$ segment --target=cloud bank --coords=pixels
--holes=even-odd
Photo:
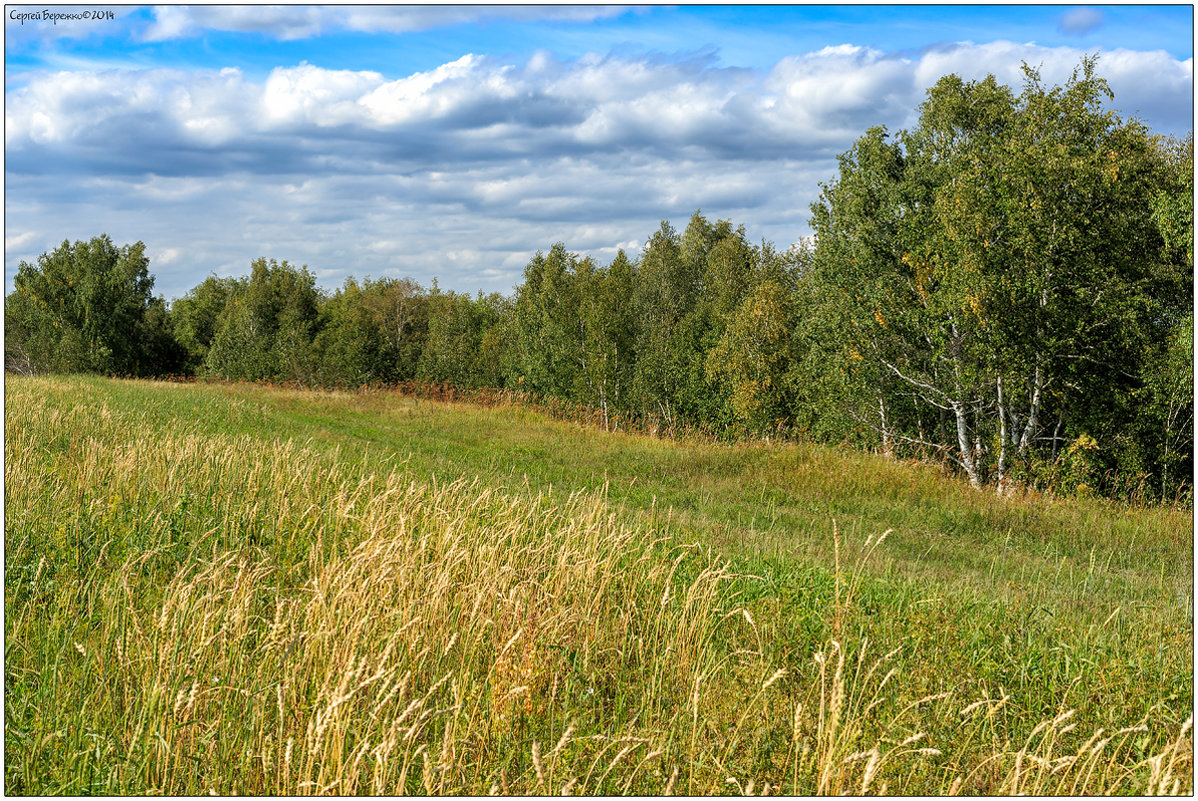
[[[709,53],[686,58],[591,56],[565,61],[543,52],[515,65],[489,56],[467,55],[431,70],[395,79],[370,71],[328,70],[308,63],[277,68],[258,83],[234,69],[194,72],[166,69],[66,72],[31,75],[25,85],[7,93],[6,120],[8,271],[67,237],[85,238],[106,230],[119,241],[146,240],[163,293],[179,296],[210,271],[241,275],[256,255],[309,263],[328,286],[350,275],[409,275],[426,284],[435,274],[448,289],[508,291],[534,251],[563,239],[570,248],[610,259],[618,245],[634,250],[663,217],[682,225],[693,210],[746,223],[751,233],[785,246],[807,233],[808,206],[835,170],[835,158],[871,125],[910,126],[926,89],[947,72],[975,80],[989,73],[1018,88],[1021,60],[1037,66],[1050,84],[1067,80],[1084,51],[995,41],[946,45],[902,57],[848,44],[785,58],[766,71],[719,67]],[[1116,51],[1103,54],[1098,67],[1116,93],[1114,106],[1164,132],[1183,133],[1192,119],[1193,60],[1178,61],[1164,52]],[[289,7],[287,24],[321,24],[302,20]],[[270,14],[254,13],[253,24],[269,24]]]
[[[570,22],[588,22],[625,13],[628,9],[620,6],[483,6],[446,5],[434,6],[263,6],[216,6],[155,6],[152,12],[152,21],[140,35],[143,41],[160,41],[192,37],[206,31],[226,31],[262,34],[283,40],[305,39],[338,30],[374,33],[409,33],[448,25],[504,20],[558,20]]]

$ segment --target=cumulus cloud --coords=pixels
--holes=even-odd
[[[383,76],[374,72],[319,69],[306,63],[294,68],[274,69],[262,89],[262,107],[273,125],[292,125],[304,123],[327,127],[361,122],[361,102],[364,96],[383,83]]]
[[[1107,79],[1114,96],[1113,107],[1128,115],[1134,115],[1161,132],[1180,134],[1191,129],[1193,110],[1193,59],[1179,60],[1163,50],[1143,51],[1118,49],[1100,53],[1097,69],[1099,76]],[[1048,48],[1002,41],[977,45],[961,46],[928,53],[920,61],[916,81],[919,86],[929,86],[942,75],[956,73],[969,80],[979,80],[989,74],[1018,90],[1024,79],[1021,65],[1025,62],[1039,70],[1042,79],[1049,84],[1065,83],[1077,68],[1085,51],[1067,47]]]
[[[216,72],[187,73],[175,70],[58,72],[34,76],[26,86],[7,93],[5,124],[6,151],[40,147],[79,150],[102,148],[114,153],[125,151],[132,155],[146,145],[171,146],[220,146],[244,137],[250,120],[260,102],[262,89],[245,83],[239,70],[227,69]]]
[[[277,68],[259,83],[234,70],[199,72],[168,70],[81,72],[36,75],[6,93],[6,156],[9,202],[6,235],[13,243],[7,269],[68,237],[85,238],[104,230],[125,242],[143,238],[159,255],[159,288],[169,296],[183,293],[209,271],[243,273],[252,257],[264,255],[310,264],[331,285],[347,275],[408,274],[425,283],[436,274],[447,288],[508,291],[533,252],[558,241],[609,260],[615,243],[642,241],[663,217],[682,225],[693,210],[750,224],[750,234],[786,245],[807,233],[808,206],[835,169],[835,159],[870,125],[911,126],[927,87],[950,71],[975,80],[989,73],[1018,87],[1021,60],[1039,66],[1046,83],[1065,82],[1084,54],[1078,50],[996,42],[945,46],[900,56],[846,44],[783,59],[767,72],[722,68],[702,53],[681,60],[592,56],[564,61],[542,52],[517,65],[475,54],[396,80],[368,71],[329,70],[310,64]],[[1158,52],[1119,51],[1103,54],[1098,67],[1116,93],[1115,106],[1167,133],[1188,131],[1192,112],[1193,63]]]
[[[155,6],[152,21],[141,34],[143,41],[160,41],[195,36],[207,30],[260,33],[284,40],[309,38],[334,30],[380,33],[400,33],[426,30],[446,25],[503,19],[514,20],[559,20],[577,22],[587,22],[624,13],[627,8],[614,6],[469,6],[447,5],[421,6],[243,6]]]
[[[856,136],[872,125],[884,124],[892,126],[902,121],[917,102],[922,88],[919,84],[918,65],[906,59],[886,56],[877,50],[844,45],[837,47],[827,47],[816,53],[783,59],[772,70],[766,83],[773,100],[768,121],[777,136],[785,136],[787,131],[803,132],[804,137],[820,145],[837,145]]]
[[[1080,35],[1096,29],[1102,26],[1106,18],[1102,10],[1090,7],[1073,8],[1062,14],[1059,24],[1059,30],[1063,33]]]
[[[1039,67],[1046,81],[1064,82],[1084,54],[1074,49],[996,42],[935,48],[916,57],[898,57],[848,44],[782,60],[764,75],[743,69],[718,68],[703,60],[657,63],[629,58],[591,56],[564,63],[542,53],[517,66],[486,56],[467,55],[431,70],[392,80],[370,71],[328,70],[309,64],[274,69],[262,84],[248,82],[238,70],[192,73],[173,70],[67,72],[37,76],[7,94],[6,147],[20,168],[22,156],[40,147],[56,147],[60,155],[100,157],[96,150],[129,152],[129,169],[172,173],[171,165],[154,163],[155,156],[174,161],[177,153],[206,152],[225,170],[233,160],[244,169],[273,172],[292,167],[342,169],[350,164],[446,158],[454,162],[618,152],[651,152],[661,156],[709,155],[735,159],[823,155],[873,124],[907,124],[928,86],[951,71],[973,80],[990,73],[1015,86],[1022,82],[1021,61]],[[1110,80],[1120,108],[1145,115],[1154,127],[1179,130],[1189,124],[1193,60],[1179,61],[1165,53],[1118,50],[1102,55],[1099,71]]]

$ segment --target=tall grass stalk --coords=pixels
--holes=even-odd
[[[903,649],[877,656],[853,624],[867,614],[866,562],[886,555],[887,533],[866,540],[853,567],[842,564],[839,526],[835,526],[831,604],[819,607],[827,637],[820,647],[796,654],[770,640],[783,627],[755,600],[768,584],[670,526],[620,513],[601,492],[518,494],[466,477],[427,481],[397,462],[384,471],[300,441],[207,433],[185,423],[167,435],[127,409],[88,401],[54,406],[44,394],[21,394],[6,408],[6,791],[11,793],[252,794],[609,794],[1058,793],[1193,792],[1192,724],[1162,711],[1121,729],[1082,736],[1065,686],[1054,713],[1025,736],[1013,738],[1030,713],[1013,709],[1006,693],[968,698],[958,685],[942,692],[910,692],[925,679],[902,669]]]

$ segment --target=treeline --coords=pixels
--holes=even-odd
[[[1193,494],[1193,140],[1165,140],[1101,107],[1109,92],[1088,60],[1064,87],[1045,87],[1032,69],[1019,96],[991,79],[969,83],[948,75],[930,91],[916,128],[892,136],[872,128],[850,150],[812,208],[813,241],[782,251],[748,241],[744,227],[695,214],[681,233],[664,221],[635,260],[621,252],[606,266],[557,244],[531,259],[513,295],[463,295],[398,279],[350,280],[333,292],[323,292],[308,268],[258,258],[245,278],[208,278],[169,306],[154,296],[142,243],[118,248],[106,236],[63,246],[20,269],[6,304],[6,367],[26,371],[88,371],[129,375],[188,374],[225,379],[287,381],[306,386],[392,385],[404,382],[444,383],[460,389],[507,388],[590,408],[609,426],[620,420],[701,429],[720,436],[767,435],[850,443],[898,456],[936,456],[957,467],[972,484],[1006,490],[1013,482],[1063,492],[1168,500]]]

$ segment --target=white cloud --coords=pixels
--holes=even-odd
[[[463,162],[614,151],[719,155],[729,159],[826,154],[826,147],[848,148],[849,138],[873,124],[902,125],[911,120],[926,88],[951,71],[973,80],[993,72],[1001,81],[1019,86],[1022,60],[1039,66],[1046,82],[1064,82],[1084,54],[1072,48],[996,43],[936,48],[918,57],[897,58],[866,48],[840,46],[782,60],[765,76],[742,69],[717,69],[698,62],[661,63],[609,57],[557,62],[540,53],[522,65],[503,64],[490,57],[467,55],[429,71],[390,81],[375,72],[324,69],[310,64],[275,69],[261,85],[248,82],[237,69],[190,73],[173,70],[75,72],[36,76],[7,94],[5,142],[15,159],[38,147],[61,147],[68,152],[103,143],[105,150],[137,152],[146,172],[165,171],[153,158],[175,159],[171,148],[209,148],[222,164],[232,160],[248,171],[277,172],[291,167],[343,169],[352,158],[360,162]],[[1191,115],[1192,60],[1178,61],[1165,53],[1119,50],[1103,55],[1098,68],[1115,89],[1117,107],[1142,112],[1156,128],[1182,128]]]
[[[262,89],[246,84],[239,70],[227,69],[216,72],[187,73],[175,70],[57,72],[32,76],[26,85],[6,93],[6,150],[35,146],[103,144],[109,151],[129,150],[133,156],[147,140],[167,135],[168,142],[183,141],[205,146],[221,145],[244,133]]]
[[[285,41],[313,37],[336,29],[376,33],[402,33],[426,30],[446,25],[501,19],[522,20],[550,19],[583,22],[620,15],[629,9],[617,6],[468,6],[446,5],[402,6],[331,6],[202,5],[198,6],[156,6],[153,11],[153,20],[141,35],[144,41],[159,41],[196,36],[206,30],[263,33]]]
[[[1078,34],[1083,34],[1102,26],[1106,20],[1103,10],[1090,7],[1077,7],[1065,12],[1060,19],[1059,28],[1063,33]]]
[[[359,99],[383,83],[383,77],[377,73],[319,69],[305,63],[295,68],[276,68],[268,77],[262,90],[262,105],[271,124],[284,125],[304,122],[322,126],[361,123],[362,117]]]
[[[919,84],[918,65],[906,59],[890,58],[878,51],[864,48],[842,46],[825,48],[818,53],[784,59],[775,66],[765,84],[775,100],[770,114],[777,134],[790,130],[802,131],[811,142],[843,141],[846,135],[860,134],[865,128],[878,124],[893,125],[902,120],[917,102],[922,88]]]
[[[482,58],[468,54],[455,61],[442,65],[433,70],[383,84],[359,99],[361,106],[370,116],[368,122],[382,127],[421,120],[435,120],[456,108],[460,108],[479,95],[510,99],[515,92],[507,85],[504,74],[508,68],[491,71],[485,69]]]
[[[531,254],[557,241],[609,261],[619,243],[640,243],[664,217],[681,226],[694,210],[748,224],[751,236],[786,245],[807,233],[808,206],[835,169],[835,159],[870,125],[909,126],[927,87],[948,71],[976,80],[989,72],[1018,88],[1020,61],[1041,66],[1045,82],[1063,83],[1085,54],[1079,50],[998,42],[950,45],[900,57],[846,44],[783,59],[766,73],[714,67],[710,59],[669,60],[595,55],[565,62],[542,52],[517,65],[474,54],[396,81],[365,71],[328,70],[309,64],[276,69],[259,84],[236,70],[197,72],[158,70],[40,74],[6,93],[6,149],[9,198],[6,228],[9,277],[17,262],[63,241],[108,232],[118,241],[144,240],[151,248],[160,292],[179,296],[210,272],[244,274],[252,257],[263,255],[311,265],[329,285],[349,275],[410,275],[425,284],[436,274],[447,289],[509,291]],[[1142,114],[1153,127],[1181,134],[1191,125],[1193,64],[1162,53],[1120,50],[1102,55],[1098,68],[1116,92],[1115,107]]]
[[[1194,58],[1179,61],[1164,51],[1140,52],[1120,49],[1104,54],[1099,64],[1099,73],[1106,77],[1115,96],[1113,106],[1129,114],[1133,114],[1151,122],[1169,120],[1175,133],[1182,133],[1193,128]]]
[[[165,247],[150,251],[148,255],[152,262],[160,269],[173,263],[177,262],[182,253],[181,249],[172,247]]]
[[[4,242],[5,251],[11,251],[20,250],[25,248],[32,243],[36,236],[35,232],[29,231],[23,231],[18,233],[6,234]]]
[[[1139,51],[1118,49],[1099,54],[1097,74],[1107,80],[1114,95],[1113,107],[1127,114],[1138,116],[1155,129],[1179,134],[1191,129],[1193,109],[1193,59],[1179,60],[1164,51]],[[979,80],[990,74],[1018,91],[1024,80],[1022,62],[1039,70],[1041,79],[1049,85],[1065,83],[1078,66],[1086,51],[1065,47],[1050,48],[1004,42],[993,43],[965,46],[930,53],[921,60],[916,81],[919,86],[929,86],[942,75],[956,73],[969,80]]]

